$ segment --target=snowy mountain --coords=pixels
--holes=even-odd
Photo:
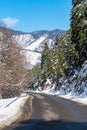
[[[49,47],[52,47],[54,44],[55,38],[57,35],[60,36],[66,31],[62,31],[57,29],[55,30],[51,31],[47,31],[43,30],[45,31],[40,30],[42,31],[37,31],[29,33],[21,33],[16,31],[15,35],[16,34],[15,36],[14,36],[18,43],[21,43],[19,44],[23,47],[22,48],[29,50],[38,51],[42,51],[44,44],[46,41],[48,43]]]
[[[54,43],[54,40],[52,39],[47,38],[50,36],[47,34],[42,34],[44,35],[40,36],[40,38],[39,38],[33,42],[31,43],[33,44],[31,44],[24,49],[29,50],[33,50],[34,51],[41,52],[43,49],[45,42],[47,42],[50,48],[53,47]]]
[[[18,31],[11,30],[11,32],[13,36],[17,42],[21,47],[22,48],[22,52],[25,56],[26,60],[25,59],[26,63],[26,66],[32,67],[38,63],[40,62],[41,57],[41,53],[43,49],[45,43],[47,42],[50,49],[51,48],[53,47],[55,42],[55,38],[57,35],[60,36],[65,33],[65,31],[57,29],[55,30],[49,31],[45,30],[41,30],[32,32],[30,33]],[[4,28],[1,25],[0,28],[0,32],[3,31]]]
[[[53,47],[55,42],[55,38],[57,35],[60,36],[66,31],[63,31],[58,29],[52,31],[40,30],[42,31],[37,31],[29,33],[24,33],[17,31],[14,32],[14,37],[21,47],[22,47],[23,51],[22,50],[23,54],[25,54],[27,60],[26,64],[30,66],[34,66],[36,64],[40,62],[41,54],[42,51],[45,43],[47,42],[49,47],[51,48]]]
[[[24,48],[28,46],[34,41],[35,41],[34,37],[30,34],[23,34],[19,35],[15,35],[14,37],[18,43],[23,47],[21,48]]]

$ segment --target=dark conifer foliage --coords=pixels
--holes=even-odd
[[[78,65],[80,65],[80,67],[87,58],[87,1],[85,0],[73,0],[72,2],[73,6],[71,14],[71,40],[73,44],[75,44],[76,51],[78,54],[78,58],[79,56],[78,61]]]

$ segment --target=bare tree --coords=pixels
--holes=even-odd
[[[18,45],[18,43],[14,40],[12,30],[10,30],[4,27],[2,27],[2,29],[0,37],[0,91],[3,98],[12,97],[16,96],[20,94],[20,92],[22,92],[27,85],[28,83],[26,69],[25,69],[23,64],[24,58],[20,53],[21,49]]]

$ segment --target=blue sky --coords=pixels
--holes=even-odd
[[[0,22],[2,22],[8,26],[9,27],[18,30],[26,32],[31,32],[37,30],[47,30],[60,29],[65,30],[69,29],[70,23],[70,12],[72,7],[71,2],[73,0],[0,0]]]

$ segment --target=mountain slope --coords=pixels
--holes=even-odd
[[[11,32],[13,36],[17,42],[21,47],[22,48],[22,52],[25,56],[26,60],[25,60],[27,65],[29,66],[33,66],[32,67],[39,62],[40,62],[41,53],[43,49],[45,43],[47,42],[50,49],[51,48],[53,47],[55,42],[55,38],[57,35],[60,36],[65,33],[65,31],[57,29],[55,30],[50,31],[46,30],[42,30],[31,32],[32,33],[23,32],[15,30],[11,30]],[[0,32],[3,31],[4,27],[0,26]]]
[[[49,31],[44,30],[38,31],[37,31],[29,33],[21,33],[16,31],[16,32],[14,36],[14,37],[21,47],[22,47],[24,55],[25,55],[27,60],[26,64],[33,67],[33,66],[39,62],[40,62],[41,54],[42,51],[45,43],[47,42],[49,47],[51,48],[53,47],[55,42],[55,38],[57,35],[60,36],[66,32],[58,29],[50,31]]]
[[[55,40],[55,38],[57,35],[60,36],[66,32],[58,29],[55,30],[51,31],[41,30],[42,31],[37,31],[29,33],[19,34],[19,31],[17,35],[17,31],[16,30],[15,38],[17,41],[18,42],[19,42],[21,46],[25,48],[26,46],[26,49],[33,50],[37,50],[38,46],[40,46],[41,43],[42,48],[41,48],[42,50],[43,46],[42,44],[46,42],[48,42],[48,45],[50,42],[50,46],[53,46],[53,44]]]
[[[36,37],[36,39],[45,34],[48,34],[50,39],[51,37],[52,39],[55,38],[56,35],[60,35],[59,36],[63,34],[64,33],[66,32],[64,30],[56,29],[51,31],[46,30],[42,30],[31,32],[31,36],[32,34],[35,39]]]
[[[34,41],[35,41],[34,37],[30,34],[23,34],[19,35],[15,35],[14,37],[19,44],[23,47],[24,47],[24,48],[28,46]]]

